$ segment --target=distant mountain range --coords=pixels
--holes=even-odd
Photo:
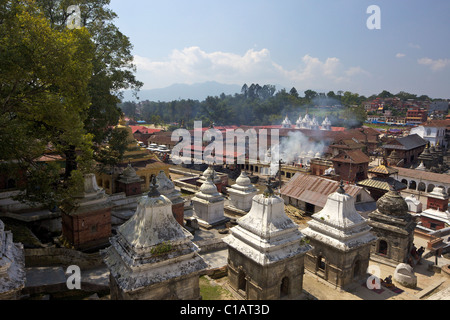
[[[183,99],[189,99],[202,101],[209,96],[219,96],[223,93],[226,95],[233,95],[241,92],[242,85],[234,85],[224,84],[213,81],[193,84],[192,85],[186,84],[174,84],[168,87],[148,90],[142,90],[138,93],[139,101],[143,101],[147,100],[152,101],[160,101],[165,102]],[[132,96],[132,91],[125,91],[123,101],[136,101],[136,98]]]

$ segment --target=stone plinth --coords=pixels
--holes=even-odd
[[[217,225],[225,223],[229,219],[224,216],[224,205],[225,199],[218,191],[210,176],[202,185],[199,192],[195,194],[192,200],[194,211],[194,215],[197,219],[200,226],[207,228],[210,228]]]
[[[180,225],[184,227],[184,205],[185,201],[178,190],[176,190],[174,184],[167,176],[162,169],[156,178],[157,182],[158,186],[159,184],[158,190],[161,194],[167,197],[172,203],[172,212],[175,218]]]
[[[74,202],[66,202],[61,206],[62,226],[62,233],[64,238],[68,241],[70,245],[79,250],[84,250],[103,246],[108,243],[108,240],[111,234],[111,211],[112,205],[104,191],[97,186],[96,180],[94,174],[89,174],[85,176],[84,187],[84,192],[80,195],[74,196]]]
[[[18,300],[20,297],[20,291],[24,288],[26,279],[24,249],[22,244],[13,242],[13,236],[11,232],[4,229],[4,224],[0,219],[0,300]]]
[[[301,297],[303,288],[304,260],[304,254],[312,248],[303,241],[304,235],[299,231],[298,226],[289,219],[284,211],[284,201],[271,193],[257,195],[253,199],[252,207],[247,215],[237,220],[238,226],[231,228],[231,234],[222,240],[228,245],[229,252],[228,267],[228,275],[231,287],[245,299],[254,300],[264,300],[291,299]]]
[[[105,263],[110,271],[111,300],[200,300],[199,277],[199,272],[208,266],[198,254],[199,248],[191,241],[193,236],[176,221],[172,213],[172,203],[168,198],[160,194],[154,185],[151,192],[140,200],[135,215],[117,230],[117,235],[110,239],[111,247],[105,250]]]
[[[393,279],[397,282],[403,286],[414,289],[417,287],[417,276],[415,276],[413,269],[410,265],[405,263],[402,263],[397,266],[395,270]]]
[[[232,185],[228,191],[230,195],[230,200],[233,206],[239,210],[248,211],[251,209],[253,197],[257,194],[258,190],[251,183],[250,179],[245,171],[243,171],[236,181],[236,184]]]
[[[341,183],[340,189],[329,196],[325,206],[322,210],[312,216],[312,220],[308,222],[308,227],[302,231],[308,238],[314,249],[309,252],[305,261],[305,267],[314,274],[324,279],[335,286],[340,288],[344,288],[356,280],[364,277],[369,264],[371,244],[376,240],[375,235],[370,232],[371,229],[366,220],[356,211],[355,204],[355,200],[351,195],[346,194]]]

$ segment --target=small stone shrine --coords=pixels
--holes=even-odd
[[[211,173],[203,184],[200,188],[200,191],[196,193],[192,200],[194,211],[194,217],[197,218],[199,225],[205,228],[211,228],[217,225],[222,224],[229,220],[224,214],[224,204],[225,200],[223,196],[219,193],[216,186],[213,182]]]
[[[307,270],[337,287],[344,288],[355,281],[365,276],[369,264],[371,244],[377,239],[366,221],[357,211],[355,207],[355,198],[345,193],[343,182],[341,180],[341,185],[337,192],[330,194],[324,208],[320,211],[312,216],[312,220],[308,222],[308,228],[302,230],[309,240],[314,249],[307,253],[305,260],[305,266]]]
[[[231,288],[245,299],[252,300],[264,300],[295,299],[302,298],[304,266],[304,255],[312,248],[303,241],[304,236],[299,230],[298,226],[285,213],[283,199],[275,195],[269,183],[265,193],[254,196],[252,207],[248,214],[237,220],[238,225],[230,229],[231,234],[222,240],[228,245],[229,256],[228,261],[228,275]]]
[[[130,162],[127,167],[123,171],[120,177],[116,181],[116,191],[125,193],[127,197],[130,196],[142,194],[141,187],[143,180],[137,175],[136,171],[132,167]]]
[[[250,179],[245,171],[242,171],[240,176],[236,179],[236,184],[232,185],[230,189],[226,190],[230,193],[230,200],[233,206],[238,209],[243,211],[247,211],[247,212],[251,209],[253,197],[257,194],[258,191],[256,187],[251,183]]]
[[[416,223],[413,216],[408,213],[408,206],[405,200],[398,191],[392,189],[377,201],[377,209],[369,214],[369,224],[378,238],[377,242],[372,245],[371,252],[371,259],[375,261],[384,263],[395,267],[400,263],[407,263],[412,247],[413,249],[414,233]]]
[[[111,246],[104,251],[104,261],[110,271],[111,300],[200,300],[199,273],[208,266],[198,254],[199,248],[191,241],[193,236],[176,221],[172,213],[172,203],[166,196],[159,194],[155,178],[150,193],[140,199],[136,213],[118,229],[117,235],[110,239]]]
[[[112,206],[104,190],[98,187],[94,174],[87,174],[84,178],[84,191],[79,195],[73,196],[74,202],[69,202],[65,201],[61,206],[62,220],[62,232],[64,239],[68,241],[69,245],[78,250],[86,250],[100,247],[108,243],[108,240],[111,234],[111,210]]]
[[[219,193],[222,192],[222,188],[223,184],[222,185],[222,180],[215,170],[214,170],[213,166],[210,165],[203,173],[199,178],[197,181],[198,185],[200,186],[204,184],[208,178],[208,177],[212,176],[212,180],[216,187]]]
[[[5,231],[4,223],[0,220],[0,300],[18,300],[20,297],[20,291],[24,288],[26,279],[24,249],[22,243],[13,243],[13,234],[9,231]]]
[[[184,205],[185,201],[178,190],[176,190],[174,183],[169,179],[162,169],[156,177],[157,183],[159,185],[158,190],[161,194],[167,197],[172,203],[172,212],[175,218],[180,225],[184,227]]]

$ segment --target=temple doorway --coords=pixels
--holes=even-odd
[[[281,298],[285,297],[289,295],[289,279],[288,277],[284,277],[281,282],[280,291],[280,298]]]
[[[387,253],[388,245],[386,241],[382,240],[379,241],[378,253],[382,255],[387,255]]]

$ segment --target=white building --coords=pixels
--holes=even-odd
[[[416,127],[411,129],[410,135],[417,134],[422,138],[430,142],[431,146],[436,146],[438,142],[442,147],[447,148],[447,142],[445,138],[446,134],[446,129],[450,127],[450,120],[433,120],[422,124]]]

